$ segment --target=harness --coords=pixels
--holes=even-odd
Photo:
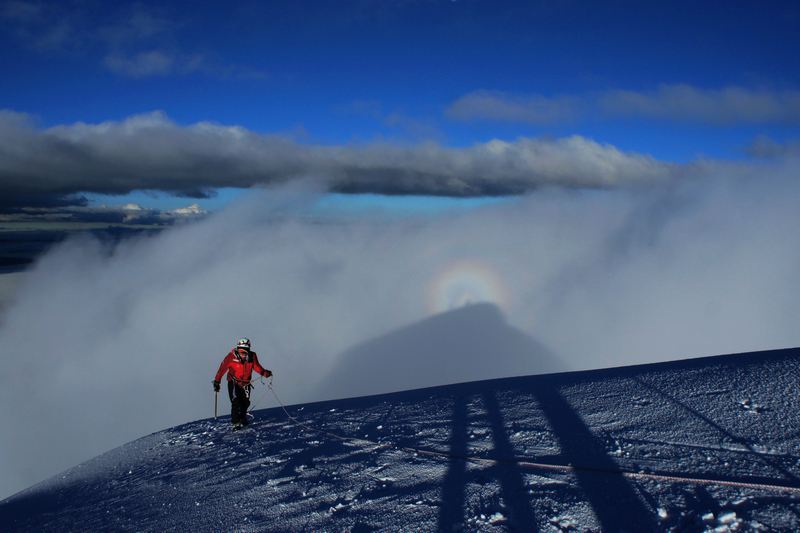
[[[252,379],[245,380],[237,378],[232,373],[230,368],[228,374],[228,378],[231,380],[244,391],[245,398],[249,401],[252,388],[253,388]],[[239,363],[243,365],[250,363],[250,370],[252,376],[252,356],[249,351],[247,355],[243,360],[237,353],[234,354]],[[236,389],[234,389],[234,397],[236,393]]]

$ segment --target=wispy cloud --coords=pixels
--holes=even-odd
[[[390,112],[386,112],[383,105],[378,100],[357,100],[347,104],[335,106],[333,110],[336,114],[347,115],[353,115],[372,119],[379,123],[383,126],[402,133],[406,137],[413,140],[428,140],[441,139],[443,135],[433,119],[428,119],[412,117],[403,111],[397,110]]]
[[[610,91],[599,97],[599,108],[613,116],[629,116],[651,118],[673,121],[702,123],[718,125],[775,123],[780,124],[800,124],[800,91],[789,90],[777,91],[766,89],[750,89],[742,87],[732,86],[721,89],[702,89],[686,84],[669,85],[663,83],[654,91],[648,92],[620,91]]]
[[[0,6],[0,20],[9,30],[13,35],[27,47],[43,52],[58,52],[73,51],[82,47],[85,43],[85,35],[82,28],[85,23],[81,13],[57,3],[31,2],[19,0],[6,2]]]
[[[446,116],[463,121],[481,120],[510,121],[540,125],[569,124],[581,119],[636,117],[674,122],[695,123],[722,126],[737,124],[800,124],[800,91],[788,90],[752,89],[733,85],[722,89],[704,89],[685,84],[663,84],[653,91],[610,90],[585,96],[569,95],[547,97],[540,95],[521,95],[495,91],[476,91],[456,100],[446,112]]]
[[[164,12],[155,12],[150,8],[146,8],[141,4],[133,4],[117,15],[113,23],[102,27],[97,30],[98,37],[107,42],[113,47],[117,48],[134,45],[154,39],[170,38],[179,24],[172,22]]]
[[[284,182],[312,176],[330,190],[341,192],[467,196],[520,194],[542,186],[607,188],[667,180],[683,170],[680,166],[656,160],[648,155],[622,152],[615,147],[576,135],[565,138],[520,138],[512,142],[496,140],[466,148],[451,148],[430,142],[412,146],[399,146],[383,143],[332,146],[303,144],[284,136],[259,134],[241,127],[202,122],[187,126],[176,125],[161,111],[98,124],[79,123],[37,130],[28,116],[4,110],[0,115],[0,191],[5,195],[50,195],[86,192],[121,194],[140,189],[175,192],[224,187],[247,187]]]
[[[538,125],[550,125],[560,123],[571,123],[576,121],[583,113],[585,105],[584,99],[576,96],[566,96],[548,97],[541,95],[520,95],[504,92],[479,90],[459,98],[446,112],[447,117],[465,121],[480,120],[489,120],[523,122]]]
[[[114,72],[136,78],[147,77],[157,75],[167,75],[173,72],[176,62],[176,58],[161,51],[154,50],[149,52],[141,52],[129,57],[117,54],[110,54],[105,58],[103,63],[105,67]]]
[[[760,135],[751,141],[751,142],[745,149],[746,153],[756,157],[767,158],[800,157],[800,140],[789,140],[784,143],[780,143],[765,135]]]
[[[100,66],[119,75],[132,78],[190,74],[194,73],[217,77],[265,78],[266,74],[258,69],[221,60],[212,52],[187,47],[181,33],[186,30],[184,22],[179,22],[166,8],[156,8],[137,3],[105,11],[92,9],[87,5],[78,3],[68,6],[52,2],[10,1],[0,6],[0,19],[22,45],[44,53],[69,52],[79,57],[98,59]]]
[[[174,72],[179,63],[177,48],[174,43],[175,24],[168,20],[166,16],[146,10],[141,4],[134,4],[111,24],[97,29],[96,36],[108,48],[102,63],[104,67],[119,74],[136,78],[167,75]]]

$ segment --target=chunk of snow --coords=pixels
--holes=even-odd
[[[504,521],[506,520],[506,518],[502,513],[498,512],[496,512],[496,513],[489,517],[488,523],[492,524]]]

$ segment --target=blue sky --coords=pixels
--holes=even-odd
[[[222,186],[243,187],[259,182],[287,181],[303,175],[323,175],[343,192],[470,196],[515,193],[528,187],[506,187],[508,180],[530,180],[528,175],[498,176],[491,188],[472,180],[468,193],[415,183],[387,187],[384,159],[406,159],[396,151],[431,145],[457,159],[464,151],[496,139],[513,144],[520,138],[550,141],[577,136],[628,154],[649,155],[656,161],[686,165],[703,158],[745,161],[794,152],[800,133],[800,6],[795,2],[506,2],[433,0],[318,2],[185,2],[112,4],[92,1],[58,2],[15,0],[0,3],[0,72],[0,104],[6,129],[0,147],[19,158],[0,170],[8,182],[25,182],[4,191],[8,198],[89,193],[123,194],[140,187],[199,197]],[[101,130],[76,141],[75,123],[98,125],[110,122],[124,130],[126,119],[159,111],[163,126],[179,134],[198,122],[239,128],[262,143],[273,136],[288,140],[297,152],[288,167],[242,171],[242,179],[228,183],[222,173],[175,186],[166,171],[163,187],[152,179],[137,182],[137,174],[153,176],[156,163],[127,171],[125,183],[100,184],[125,151],[124,139],[115,138],[119,149],[88,170],[79,165],[109,143]],[[308,149],[343,148],[389,152],[373,156],[368,179],[352,169],[371,157],[357,154],[345,163],[329,151],[310,166]],[[462,179],[452,167],[443,174],[428,163],[410,169],[399,163],[390,166],[398,173]],[[46,140],[74,142],[85,156],[67,164]],[[535,182],[557,183],[561,178],[537,167]],[[180,167],[184,177],[209,162],[205,160]],[[90,183],[62,178],[70,173],[94,175]],[[578,186],[598,186],[596,177],[580,178]],[[32,131],[28,145],[20,141],[19,129]],[[226,165],[238,157],[224,154]],[[29,169],[43,162],[47,169]]]

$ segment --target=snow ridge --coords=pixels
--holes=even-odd
[[[4,531],[458,531],[797,531],[800,527],[800,439],[796,422],[800,348],[603,370],[501,379],[287,407],[287,412],[307,427],[291,422],[280,407],[256,411],[254,423],[242,432],[231,432],[225,419],[192,422],[133,441],[0,502],[0,518]],[[676,482],[668,477],[690,477],[715,483]],[[607,472],[631,472],[631,477]]]

